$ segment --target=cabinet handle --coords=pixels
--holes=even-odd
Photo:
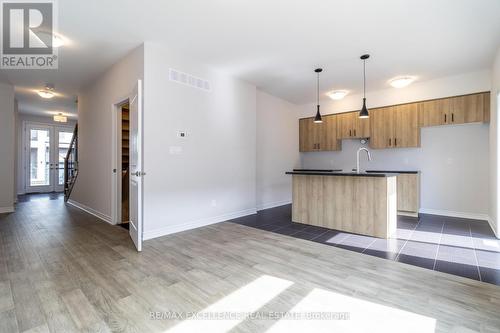
[[[320,149],[320,143],[318,143],[317,146],[318,149]]]
[[[350,128],[349,132],[349,136],[352,136],[352,130]]]
[[[454,122],[454,113],[452,113],[452,122]]]
[[[354,136],[356,136],[356,129],[352,130],[354,131]]]
[[[395,143],[395,146],[397,146],[397,138],[394,139]]]
[[[447,116],[445,113],[444,117],[444,121],[446,124],[447,120]]]
[[[392,143],[392,139],[390,138],[389,138],[389,145],[390,147]]]

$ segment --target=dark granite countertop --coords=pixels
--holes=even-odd
[[[344,170],[340,169],[293,169],[293,172],[341,172]]]
[[[390,170],[392,171],[386,170],[366,170],[367,173],[390,173],[407,174],[416,174],[420,173],[420,171],[404,170]]]
[[[363,172],[359,173],[359,174],[355,172],[328,172],[308,171],[293,171],[289,172],[286,172],[286,174],[291,175],[308,175],[331,176],[342,176],[365,177],[392,177],[397,176],[397,173],[379,173],[369,172],[371,173]]]

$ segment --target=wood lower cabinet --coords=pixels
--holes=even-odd
[[[398,148],[420,147],[420,131],[418,123],[418,114],[419,104],[414,103],[412,104],[401,105],[374,109],[371,110],[371,132],[370,147],[375,149]]]
[[[341,142],[337,137],[337,131],[338,127],[336,115],[328,115],[322,117],[324,123],[314,123],[313,118],[305,118],[299,120],[299,146],[300,152],[323,151],[335,151],[341,149]]]
[[[490,110],[490,92],[479,93],[434,100],[422,102],[422,107],[419,112],[419,123],[421,127],[468,123],[479,122],[488,122]]]
[[[420,176],[417,172],[417,174],[398,174],[397,179],[397,199],[398,213],[402,215],[418,216],[418,213],[420,205]]]
[[[366,138],[370,137],[370,119],[360,119],[357,112],[348,112],[346,113],[338,114],[338,139],[345,139]]]

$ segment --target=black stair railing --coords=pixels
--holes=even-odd
[[[64,160],[64,198],[66,202],[68,201],[77,178],[78,174],[78,124],[76,124],[73,134],[72,140],[71,140],[67,154]]]

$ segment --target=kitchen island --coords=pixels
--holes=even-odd
[[[370,173],[307,171],[295,171],[285,173],[293,176],[292,222],[294,222],[382,238],[389,238],[396,234],[397,220],[397,186],[395,173]]]

